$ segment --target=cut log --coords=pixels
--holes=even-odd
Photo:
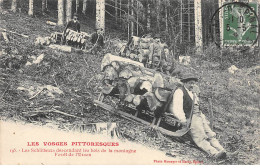
[[[155,73],[154,78],[154,80],[152,84],[154,88],[160,87],[163,88],[164,86],[164,80],[161,74],[159,73]]]
[[[148,49],[139,49],[139,53],[144,57],[148,57],[150,53],[150,50]]]
[[[152,92],[152,88],[153,88],[152,84],[148,81],[143,81],[140,87],[141,90],[145,90],[144,89],[148,92]]]
[[[159,100],[158,102],[158,100],[155,95],[155,94],[151,92],[148,92],[142,96],[145,98],[146,98],[148,105],[151,111],[155,111],[155,110],[163,105]]]
[[[150,45],[150,43],[146,43],[140,42],[139,46],[140,46],[141,49],[149,49]]]
[[[132,36],[130,45],[129,46],[131,50],[138,47],[139,46],[140,38],[141,37],[133,36]]]
[[[131,53],[130,56],[131,59],[135,59],[139,57],[135,54]]]
[[[72,48],[69,46],[61,46],[59,45],[53,44],[48,46],[50,47],[50,48],[62,51],[67,52],[72,52]]]
[[[117,61],[113,61],[111,64],[116,71],[118,71],[120,67],[120,65]]]
[[[56,23],[55,22],[47,21],[46,20],[46,24],[54,26],[56,26]]]
[[[131,103],[136,95],[132,94],[129,94],[129,96],[128,94],[124,100],[125,101],[129,103]]]
[[[142,43],[149,43],[153,42],[153,38],[141,38],[140,41]]]
[[[136,106],[140,105],[140,104],[144,97],[140,95],[136,95],[133,99],[133,104]]]
[[[118,78],[118,74],[117,71],[113,68],[114,67],[109,65],[107,66],[106,66],[104,71],[105,75],[104,74],[104,79],[114,80]]]
[[[105,55],[102,61],[101,66],[101,71],[103,71],[105,66],[110,65],[113,61],[117,61],[121,63],[122,64],[130,64],[134,65],[138,67],[144,67],[143,64],[135,61],[124,58],[117,56],[112,55],[112,54],[109,53]]]
[[[3,37],[6,43],[9,43],[10,41],[8,34],[6,32],[2,32]]]
[[[128,69],[126,69],[122,70],[119,74],[119,77],[123,78],[128,79],[133,76],[132,72]]]

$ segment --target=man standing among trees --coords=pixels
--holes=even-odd
[[[198,85],[197,87],[196,82],[198,82],[198,78],[191,74],[186,74],[181,80],[184,85],[176,90],[173,96],[173,105],[172,110],[175,117],[181,121],[182,125],[187,125],[187,118],[189,117],[193,102],[194,100],[193,113],[190,129],[191,127],[190,133],[192,138],[196,145],[211,156],[218,159],[222,159],[226,157],[226,150],[221,146],[219,142],[216,138],[216,133],[212,131],[209,126],[209,122],[206,118],[204,114],[199,110],[199,100],[198,95],[200,91]]]

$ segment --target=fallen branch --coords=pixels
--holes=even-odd
[[[2,30],[6,32],[7,32],[21,36],[27,38],[29,38],[29,36],[22,34],[12,31],[7,30],[2,28],[0,28]]]
[[[30,100],[36,97],[42,92],[47,89],[45,88],[42,89],[33,96],[28,99]]]
[[[87,86],[88,86],[90,82],[94,79],[95,76],[94,76],[88,81]]]
[[[77,118],[81,118],[74,115],[69,114],[58,110],[56,109],[50,109],[52,110],[48,110],[36,111],[30,111],[30,113],[48,113],[52,112],[61,114],[67,116]],[[29,113],[27,112],[21,112],[24,113]]]

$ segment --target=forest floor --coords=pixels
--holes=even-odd
[[[93,100],[97,98],[100,84],[97,74],[100,73],[101,55],[88,54],[80,52],[74,52],[68,53],[54,50],[46,46],[35,46],[34,42],[37,36],[48,36],[53,32],[57,31],[61,32],[62,28],[45,24],[47,20],[53,20],[49,17],[39,18],[33,18],[23,14],[20,15],[7,12],[0,15],[1,28],[30,36],[26,38],[10,33],[10,43],[0,40],[0,102],[0,116],[2,121],[6,121],[10,120],[15,121],[35,124],[62,130],[71,130],[76,125],[100,122],[117,122],[120,133],[127,139],[164,152],[166,153],[173,152],[181,158],[203,161],[203,164],[260,164],[260,141],[259,127],[260,87],[259,67],[256,71],[254,67],[248,68],[242,68],[234,74],[230,74],[226,69],[222,70],[217,68],[215,63],[205,61],[192,56],[191,66],[198,71],[202,78],[200,84],[202,93],[201,100],[201,109],[209,118],[208,102],[208,98],[212,99],[214,118],[213,130],[217,133],[217,137],[226,150],[233,154],[225,160],[216,160],[209,157],[204,153],[196,148],[186,143],[177,142],[177,140],[160,137],[155,131],[141,124],[119,117],[99,108],[92,108]],[[94,22],[85,22],[81,21],[82,27],[82,31],[92,33]],[[33,56],[36,58],[43,53],[43,58],[41,62],[37,64],[25,65],[27,61],[33,62]],[[68,116],[62,114],[47,112],[54,108],[71,115],[77,116],[77,118]],[[37,94],[28,94],[27,90]]]

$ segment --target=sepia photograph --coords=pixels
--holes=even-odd
[[[170,165],[260,165],[260,36],[260,0],[0,0],[0,165]]]

